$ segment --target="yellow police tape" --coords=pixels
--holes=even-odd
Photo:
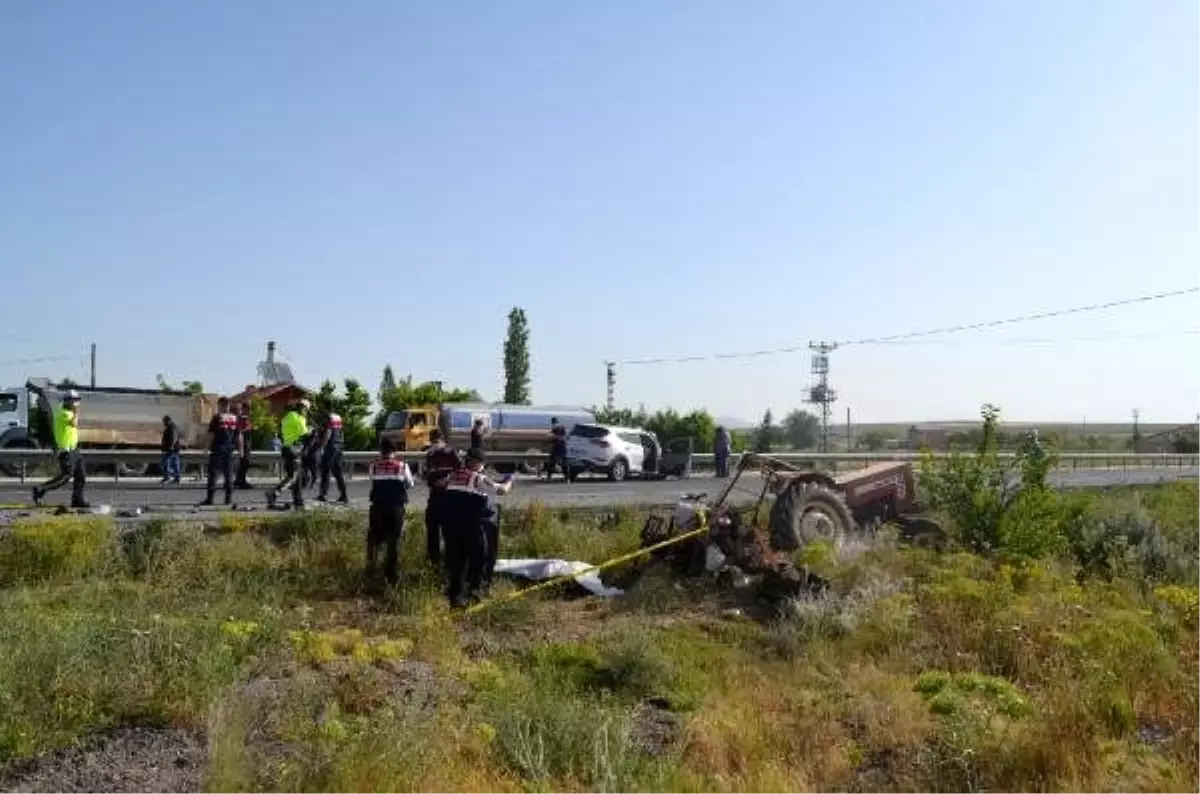
[[[620,556],[577,572],[562,575],[510,593],[483,601],[466,609],[457,615],[464,616],[476,613],[491,605],[515,600],[531,593],[543,590],[590,573],[601,571],[669,546],[691,539],[709,531],[706,513],[698,513],[700,520],[700,527],[684,534]]]

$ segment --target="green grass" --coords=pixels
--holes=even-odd
[[[27,521],[0,535],[0,767],[10,766],[122,724],[177,726],[204,732],[210,750],[204,785],[211,790],[1033,790],[1197,790],[1197,584],[1194,568],[1198,508],[1195,484],[1083,494],[1069,514],[1088,538],[1154,527],[1153,549],[1107,557],[1108,568],[1086,569],[1073,554],[1039,560],[904,548],[887,537],[850,555],[816,547],[797,554],[832,583],[828,595],[790,603],[778,619],[761,622],[729,609],[736,596],[651,570],[615,602],[542,592],[459,621],[450,617],[435,576],[423,567],[421,516],[413,516],[404,547],[404,587],[388,594],[362,577],[363,518],[347,513],[313,513],[268,522],[232,517],[216,528],[157,522],[120,535],[104,520]],[[601,561],[636,547],[642,516],[581,514],[535,507],[506,514],[503,554]],[[669,716],[669,728],[655,732],[652,713]]]

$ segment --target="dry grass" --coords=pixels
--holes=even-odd
[[[902,548],[884,538],[868,547],[803,550],[805,560],[833,583],[830,594],[789,604],[778,619],[764,624],[727,611],[733,597],[651,571],[617,601],[539,594],[465,620],[452,620],[420,553],[421,531],[410,531],[405,548],[405,588],[382,596],[361,576],[362,518],[344,513],[316,513],[263,525],[238,519],[212,528],[154,523],[119,537],[105,521],[25,524],[0,535],[0,762],[14,764],[119,724],[172,725],[203,732],[210,748],[205,786],[214,790],[986,790],[1197,790],[1197,582],[1122,575],[1077,581],[1078,567],[1068,559],[1027,562]],[[640,515],[578,516],[535,508],[506,516],[505,554],[599,560],[636,546]],[[1088,514],[1105,515],[1137,503],[1177,545],[1196,531],[1196,490],[1182,487],[1096,496]]]

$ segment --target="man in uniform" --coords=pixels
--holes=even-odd
[[[309,432],[308,425],[305,414],[309,407],[308,400],[302,399],[292,405],[282,420],[280,433],[282,445],[281,450],[284,473],[280,482],[266,494],[268,505],[274,507],[280,493],[286,488],[290,488],[294,509],[302,509],[304,505],[299,466],[303,443]]]
[[[63,393],[61,405],[54,409],[52,419],[53,436],[59,469],[59,474],[41,485],[33,487],[32,496],[35,503],[40,505],[47,492],[55,490],[71,479],[72,483],[71,507],[76,508],[88,508],[89,504],[84,497],[86,478],[83,460],[78,449],[78,406],[80,399],[78,392],[72,389]]]
[[[452,609],[464,608],[479,597],[489,559],[488,534],[485,523],[493,513],[495,496],[507,493],[511,488],[511,481],[496,483],[481,473],[485,455],[482,449],[471,448],[467,453],[465,466],[455,470],[447,477],[442,512],[445,541],[448,585],[447,594]]]
[[[345,504],[349,503],[342,468],[342,461],[344,445],[344,429],[342,417],[335,413],[330,413],[324,422],[320,431],[322,451],[320,465],[320,487],[318,500],[322,502],[326,501],[331,475],[336,483],[339,491],[338,503]]]
[[[383,436],[380,442],[380,457],[369,466],[369,476],[371,483],[366,567],[368,575],[374,574],[379,546],[386,546],[384,565],[384,576],[389,585],[395,585],[398,581],[398,549],[403,539],[405,515],[409,489],[414,482],[411,472],[404,460],[394,457],[394,445],[389,437]]]
[[[302,440],[300,456],[301,462],[301,486],[303,490],[308,490],[316,486],[319,481],[319,459],[323,445],[323,435],[320,431],[320,428],[314,427],[306,437]]]
[[[237,446],[239,457],[235,486],[239,489],[250,489],[254,486],[248,482],[248,472],[251,460],[251,449],[252,445],[250,435],[253,428],[247,404],[243,402],[237,405]]]
[[[431,445],[426,451],[424,467],[424,479],[430,490],[425,511],[427,550],[427,558],[435,568],[440,564],[444,525],[441,515],[441,509],[444,499],[446,481],[449,475],[460,466],[458,453],[450,446],[444,442],[440,428],[433,428],[429,434]]]
[[[211,419],[208,428],[210,442],[209,449],[207,483],[207,497],[198,504],[202,506],[212,505],[215,491],[217,472],[221,472],[225,496],[224,503],[231,506],[234,481],[232,459],[237,437],[237,417],[229,412],[229,400],[222,396],[218,401],[218,412]]]

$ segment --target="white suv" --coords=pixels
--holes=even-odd
[[[582,472],[604,472],[611,481],[622,481],[630,474],[657,473],[662,452],[661,447],[654,433],[642,429],[588,424],[576,424],[569,433],[567,440],[567,454],[569,475],[572,479]]]

